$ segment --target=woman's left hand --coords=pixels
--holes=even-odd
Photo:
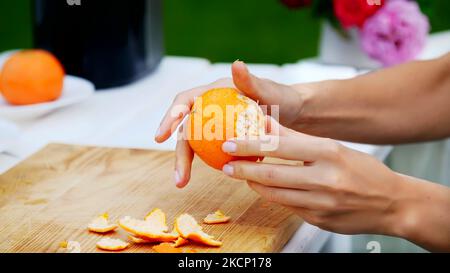
[[[223,151],[236,156],[264,156],[306,162],[302,165],[273,164],[261,162],[237,161],[231,162],[223,168],[224,173],[234,178],[246,180],[251,188],[269,201],[278,203],[290,208],[308,222],[321,228],[339,233],[350,234],[362,233],[397,234],[394,230],[400,211],[399,200],[404,199],[403,183],[400,176],[369,155],[349,149],[334,140],[306,135],[283,127],[276,123],[280,129],[278,134],[267,135],[264,140],[230,140],[224,143],[222,147]],[[272,149],[268,147],[268,143],[272,143]]]

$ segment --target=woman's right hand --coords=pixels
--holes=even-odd
[[[290,86],[276,83],[266,79],[262,79],[250,74],[245,64],[241,61],[237,61],[232,64],[232,78],[224,78],[207,85],[195,88],[179,93],[176,97],[163,118],[155,136],[155,140],[159,143],[166,141],[173,133],[180,124],[186,115],[188,115],[196,97],[213,88],[226,87],[233,87],[238,89],[241,93],[265,106],[269,109],[274,105],[279,107],[279,115],[280,121],[284,126],[289,127],[296,121],[299,115],[303,101],[299,92]],[[179,137],[177,142],[176,153],[175,172],[174,177],[176,186],[180,188],[186,186],[190,178],[191,165],[194,155],[187,141],[184,137]]]

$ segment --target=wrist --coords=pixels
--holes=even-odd
[[[336,101],[336,93],[343,89],[346,82],[346,80],[329,80],[317,82],[296,84],[291,86],[299,95],[301,102],[301,108],[295,120],[295,126],[302,131],[308,131],[312,130],[328,118],[327,113],[334,111],[331,109]]]
[[[398,215],[398,226],[393,231],[393,235],[404,238],[425,248],[432,251],[450,251],[450,234],[449,230],[450,224],[450,216],[448,212],[450,208],[450,188],[434,183],[407,176],[400,175],[406,186],[406,194],[400,207]]]
[[[409,238],[414,231],[418,228],[420,218],[417,207],[420,202],[419,201],[413,185],[414,183],[408,177],[401,174],[395,173],[396,181],[395,181],[398,185],[390,211],[392,212],[386,215],[385,224],[386,224],[384,233],[387,235],[404,238]]]
[[[396,201],[394,212],[394,216],[391,220],[390,231],[390,235],[403,238],[418,243],[422,243],[423,235],[426,230],[432,228],[428,225],[433,221],[429,217],[433,218],[435,213],[443,206],[446,206],[442,202],[442,195],[445,195],[446,189],[440,185],[401,174],[396,174],[399,180],[400,186]]]

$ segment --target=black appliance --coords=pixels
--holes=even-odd
[[[130,83],[148,74],[157,67],[163,55],[162,22],[162,0],[43,0],[35,0],[34,13],[34,40],[36,48],[43,48],[55,54],[64,66],[67,74],[83,77],[93,82],[97,88],[106,88],[118,86]]]

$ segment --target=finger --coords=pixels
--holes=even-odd
[[[302,219],[310,224],[315,225],[319,224],[320,221],[318,221],[319,217],[317,215],[317,210],[313,210],[305,208],[300,207],[288,206],[284,206],[286,207],[296,214],[300,216]]]
[[[174,175],[175,183],[177,187],[182,188],[186,186],[189,181],[190,177],[191,170],[191,166],[194,154],[185,137],[184,136],[184,130],[185,126],[184,125],[180,127],[178,134],[178,139],[176,147],[176,152],[175,171]]]
[[[270,187],[251,181],[248,181],[248,185],[256,192],[269,201],[277,203],[282,205],[287,206],[299,207],[307,209],[319,209],[328,208],[330,204],[330,201],[327,195],[314,191],[305,191],[301,190]]]
[[[288,128],[285,127],[278,122],[274,117],[268,115],[267,114],[265,118],[266,130],[266,134],[270,135],[281,136],[285,136],[289,135],[292,131]]]
[[[175,98],[173,102],[164,116],[158,129],[155,135],[155,140],[159,143],[163,142],[169,138],[184,118],[190,111],[194,102],[195,98],[199,96],[208,90],[219,87],[234,87],[231,78],[224,78],[216,81],[208,85],[203,86],[191,89],[178,94]]]
[[[259,94],[257,88],[256,90],[255,81],[255,77],[249,73],[248,69],[244,62],[239,61],[235,61],[232,65],[232,71],[233,81],[236,87],[247,96],[253,99],[257,99],[259,98]]]
[[[222,148],[223,152],[236,156],[254,156],[273,157],[291,160],[314,162],[323,157],[323,154],[327,153],[326,143],[319,139],[312,138],[307,138],[300,136],[295,137],[289,136],[280,136],[264,135],[266,136],[261,136],[256,139],[230,139],[222,144]]]
[[[284,206],[294,212],[296,214],[302,217],[302,218],[309,217],[312,215],[313,211],[309,209],[301,207],[288,206]]]
[[[259,78],[250,73],[245,63],[241,61],[235,61],[232,65],[232,74],[234,85],[245,95],[253,99],[253,100],[262,102],[264,104],[275,103],[278,99],[276,93],[275,83],[268,80]]]
[[[313,162],[325,158],[330,155],[340,152],[342,145],[336,141],[330,139],[312,136],[297,132],[282,126],[275,119],[270,119],[270,125],[272,132],[274,127],[280,127],[279,132],[275,134],[269,134],[257,137],[248,137],[244,138],[230,139],[222,144],[222,150],[226,153],[237,156],[263,156],[274,157],[291,160],[296,160],[308,162]]]
[[[257,182],[263,185],[273,187],[307,190],[321,189],[325,186],[323,181],[327,179],[322,178],[323,174],[319,168],[313,166],[311,167],[304,167],[288,165],[282,165],[245,161],[235,161],[227,164],[223,167],[223,172],[227,175],[234,178],[239,179]]]
[[[159,143],[163,142],[169,138],[173,133],[184,118],[190,111],[194,101],[194,98],[202,93],[204,91],[200,88],[195,88],[188,91],[178,94],[175,98],[173,102],[164,116],[158,129],[155,135],[155,140]]]

